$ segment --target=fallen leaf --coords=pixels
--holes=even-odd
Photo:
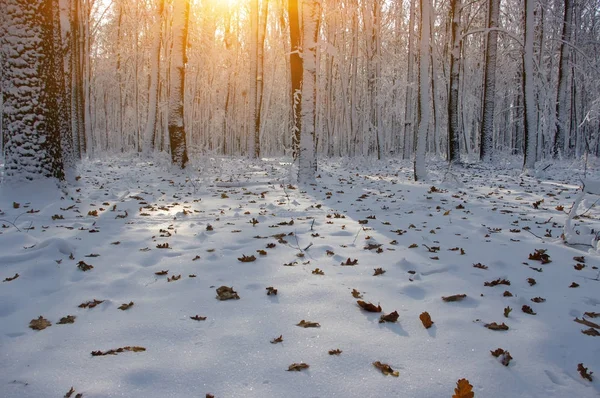
[[[93,308],[98,305],[104,302],[104,300],[98,300],[94,299],[93,301],[89,301],[81,304],[77,307],[81,308]]]
[[[375,367],[381,371],[384,375],[391,375],[395,377],[399,377],[399,373],[398,371],[394,371],[390,366],[390,365],[382,363],[379,361],[375,361],[377,362],[373,362],[374,367]]]
[[[429,313],[427,312],[422,312],[419,317],[423,325],[426,329],[428,329],[432,326],[434,322],[432,321]]]
[[[232,287],[222,286],[216,289],[217,294],[216,299],[221,300],[240,299],[240,298],[236,291],[234,291]]]
[[[508,318],[510,313],[512,310],[512,308],[508,306],[504,308],[504,315],[507,319]]]
[[[324,275],[324,272],[318,268],[317,268],[311,272],[313,273],[311,274],[318,275]]]
[[[76,316],[70,315],[65,316],[67,317],[62,317],[57,324],[72,324],[75,322]]]
[[[572,284],[568,287],[571,288],[575,288],[579,287],[579,284],[575,283],[577,282],[572,282]]]
[[[134,304],[134,302],[132,300],[131,302],[122,304],[122,305],[117,308],[124,311],[127,310],[133,306]]]
[[[340,355],[342,352],[342,350],[338,349],[333,349],[335,350],[330,350],[328,351],[329,355]]]
[[[374,276],[381,275],[385,273],[386,271],[381,268],[375,268],[374,271]]]
[[[381,315],[380,318],[379,323],[383,323],[387,322],[394,323],[398,321],[399,315],[397,311],[395,311],[386,315]]]
[[[582,333],[590,336],[594,336],[596,337],[600,336],[600,332],[597,330],[593,328],[588,328],[590,329],[583,330],[581,331]]]
[[[270,286],[266,288],[267,292],[267,295],[277,295],[278,291],[278,290],[271,286]]]
[[[473,264],[473,267],[486,270],[487,268],[488,270],[488,266],[484,265],[480,263],[476,263],[478,264]]]
[[[302,320],[295,326],[298,326],[306,328],[315,328],[320,327],[320,323]]]
[[[237,259],[241,262],[254,262],[256,259],[257,258],[253,255],[249,256],[244,255],[241,257]]]
[[[538,303],[542,303],[546,301],[546,299],[541,297],[535,297],[530,300],[533,302]]]
[[[29,326],[31,329],[39,331],[51,326],[53,324],[46,319],[41,316],[39,316],[39,318],[31,320]]]
[[[454,391],[456,393],[451,397],[454,398],[474,398],[474,394],[472,390],[473,386],[471,385],[467,379],[461,379],[457,381],[457,386]]]
[[[169,282],[176,281],[181,279],[181,274],[177,275],[173,275],[172,277],[167,278],[167,282]]]
[[[382,309],[380,305],[376,306],[374,304],[365,302],[366,301],[358,300],[357,303],[361,308],[369,312],[377,312],[377,313],[382,311]]]
[[[487,328],[491,330],[498,331],[502,331],[509,330],[509,327],[505,324],[503,323],[499,325],[495,322],[491,322],[493,323],[483,325]]]
[[[351,260],[349,257],[346,261],[341,263],[342,266],[353,266],[358,264],[358,260],[357,259]]]
[[[267,255],[267,251],[260,249],[261,250],[257,250],[257,253],[262,256],[266,256]]]
[[[503,294],[504,297],[513,297],[513,294],[509,291],[505,291]]]
[[[94,268],[94,266],[86,263],[83,261],[79,261],[77,268],[84,272]]]
[[[575,318],[574,321],[578,323],[582,324],[586,326],[598,329],[600,329],[600,325],[597,324],[593,322],[587,320],[583,318],[580,320],[579,318]]]
[[[493,287],[499,285],[511,285],[510,281],[503,279],[499,278],[495,280],[490,282],[484,282],[484,286]]]
[[[543,264],[546,264],[551,262],[550,257],[546,252],[548,251],[544,249],[535,249],[535,253],[529,254],[529,260],[539,261]]]
[[[155,275],[162,276],[167,275],[169,271],[170,270],[162,270],[158,272],[155,272]]]
[[[536,285],[537,282],[536,281],[534,278],[527,278],[527,282],[528,282],[530,286],[532,286]]]
[[[280,336],[270,341],[271,344],[275,344],[283,342],[283,338],[281,334]]]
[[[460,301],[466,298],[468,296],[465,294],[459,294],[450,296],[444,297],[442,297],[442,301],[443,300],[446,302],[453,302]]]
[[[304,369],[308,369],[309,367],[309,365],[305,363],[293,363],[288,367],[288,371],[300,371]]]
[[[166,242],[162,244],[157,244],[156,248],[161,249],[168,249],[172,248],[170,247],[168,242]]]
[[[16,279],[20,276],[17,272],[13,277],[8,277],[3,280],[3,282],[8,282],[12,281]]]
[[[355,299],[356,297],[357,299],[362,298],[362,296],[360,292],[358,290],[354,289],[353,289],[351,293]]]
[[[583,256],[576,256],[572,258],[574,259],[572,260],[576,260],[574,261],[581,263],[585,263],[585,257]]]
[[[536,314],[532,309],[531,307],[527,305],[523,305],[522,308],[522,312],[532,315],[536,315]]]
[[[600,317],[600,313],[592,312],[585,312],[584,315],[588,317],[593,318]]]
[[[207,317],[203,317],[198,315],[194,315],[196,316],[191,316],[190,319],[198,321],[203,321],[207,319]]]
[[[106,351],[92,351],[91,354],[92,356],[96,356],[117,355],[118,353],[127,352],[125,351],[134,352],[141,352],[146,351],[146,348],[138,346],[125,346],[127,347],[123,347]]]
[[[593,372],[589,372],[588,374],[588,368],[584,367],[583,364],[584,363],[579,363],[577,369],[582,377],[590,381],[594,381],[593,380],[592,376]]]

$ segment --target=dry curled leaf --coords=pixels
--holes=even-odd
[[[502,356],[502,358],[501,362],[504,366],[508,366],[511,360],[513,359],[509,352],[502,349],[503,348],[499,348],[494,351],[490,351],[491,353],[494,357],[498,357]]]
[[[124,311],[127,310],[133,306],[134,304],[134,302],[132,300],[131,302],[122,304],[122,305],[117,308]]]
[[[278,291],[277,289],[271,286],[270,286],[266,288],[267,292],[267,295],[277,295]]]
[[[453,302],[460,301],[466,298],[468,296],[465,294],[458,294],[456,295],[449,296],[445,297],[442,297],[442,300],[446,302]]]
[[[358,264],[358,260],[356,259],[353,260],[349,258],[346,261],[341,263],[342,266],[353,266]]]
[[[473,267],[486,270],[487,268],[488,270],[488,266],[484,265],[481,263],[476,263],[478,264],[473,264]]]
[[[154,273],[156,274],[154,275],[162,276],[167,275],[169,271],[170,270],[162,270]]]
[[[86,302],[83,303],[78,306],[80,308],[93,308],[100,304],[104,302],[104,300],[100,300],[94,299],[94,300]]]
[[[222,286],[216,289],[217,294],[216,299],[221,300],[240,299],[240,298],[236,291],[234,291],[232,287]]]
[[[306,328],[313,328],[320,327],[320,323],[302,320],[295,326],[298,326]]]
[[[300,371],[304,369],[308,369],[309,367],[309,365],[305,363],[293,363],[288,367],[288,371]]]
[[[536,281],[534,278],[527,278],[527,282],[528,282],[530,286],[532,286],[536,285],[537,282]]]
[[[581,331],[582,333],[587,335],[596,337],[600,336],[600,332],[597,332],[599,331],[595,329],[590,327],[589,329],[583,330]]]
[[[533,302],[538,303],[542,303],[546,301],[546,299],[541,297],[535,297],[530,300]]]
[[[358,300],[357,303],[361,308],[369,312],[377,312],[377,313],[382,311],[382,309],[380,305],[376,306],[374,304],[365,302],[366,301]]]
[[[474,393],[472,390],[473,386],[471,385],[467,379],[461,379],[457,381],[457,386],[454,391],[456,393],[451,397],[454,398],[474,398]]]
[[[62,317],[57,324],[71,324],[75,322],[76,316],[70,315],[65,316],[67,317]]]
[[[431,318],[429,313],[427,312],[422,312],[419,317],[423,325],[426,329],[429,329],[434,323]]]
[[[391,375],[395,377],[399,377],[399,372],[392,369],[390,365],[382,363],[379,361],[375,361],[377,362],[373,362],[374,367],[375,367],[381,371],[384,375]]]
[[[512,310],[512,308],[508,306],[504,308],[504,315],[507,319],[508,318],[510,313]]]
[[[77,265],[77,268],[84,272],[90,270],[94,268],[94,266],[86,263],[83,261],[79,261]]]
[[[320,270],[322,269],[317,268],[311,272],[313,273],[311,274],[318,275],[324,275],[324,271]]]
[[[593,372],[589,372],[588,374],[588,368],[584,367],[583,364],[584,363],[579,363],[577,367],[577,369],[582,377],[590,381],[594,381],[593,380],[592,376]]]
[[[203,321],[207,319],[207,317],[203,317],[198,315],[194,315],[196,316],[191,316],[190,319],[198,321]]]
[[[546,252],[548,251],[544,249],[535,249],[534,253],[530,254],[529,255],[529,260],[539,261],[543,264],[546,264],[551,262],[550,257]]]
[[[29,326],[31,329],[39,331],[51,326],[53,324],[46,319],[42,317],[44,316],[39,316],[39,318],[31,320]]]
[[[361,298],[362,298],[362,294],[358,291],[359,290],[353,289],[351,293],[353,297],[358,299]]]
[[[583,314],[587,317],[591,318],[595,318],[600,317],[600,313],[592,312],[586,312]]]
[[[168,242],[166,242],[162,244],[157,244],[156,248],[161,249],[168,249],[172,248],[170,247]]]
[[[581,320],[577,317],[573,320],[576,322],[592,328],[600,329],[600,325],[596,324],[596,323],[589,321],[583,318]]]
[[[398,321],[399,315],[397,311],[395,311],[386,315],[381,315],[380,318],[379,323],[383,323],[387,322],[394,323]]]
[[[571,288],[575,288],[579,287],[579,284],[575,282],[571,282],[573,283],[568,287]]]
[[[375,268],[374,271],[374,276],[376,276],[384,274],[386,271],[382,268]]]
[[[572,260],[576,260],[574,261],[581,263],[585,263],[585,257],[583,256],[576,256],[572,258],[574,259]]]
[[[527,305],[523,305],[522,308],[522,312],[532,315],[536,315],[536,314],[532,309],[531,307]]]
[[[505,324],[503,323],[499,325],[495,322],[491,322],[493,323],[483,325],[487,328],[491,330],[498,331],[502,331],[509,330],[509,327]]]
[[[340,355],[342,352],[342,350],[338,349],[328,350],[329,355]]]
[[[115,349],[111,349],[107,351],[92,351],[91,354],[92,356],[96,356],[117,355],[118,353],[127,352],[125,351],[134,352],[141,352],[146,351],[146,348],[138,346],[125,346],[127,347],[123,347]]]
[[[20,276],[17,272],[13,277],[8,277],[3,280],[3,282],[8,282],[12,281],[16,279]]]
[[[508,290],[504,292],[503,295],[505,297],[513,297],[513,294],[509,291]]]
[[[237,259],[241,262],[254,262],[256,259],[257,258],[253,255],[250,256],[242,255],[243,256]]]
[[[176,281],[181,279],[181,274],[177,275],[173,275],[172,277],[167,278],[167,282],[169,282]]]
[[[499,278],[490,282],[484,282],[484,286],[493,287],[499,285],[511,285],[510,281],[507,280],[502,278]]]
[[[283,338],[281,334],[280,336],[270,341],[271,344],[275,344],[283,342]]]

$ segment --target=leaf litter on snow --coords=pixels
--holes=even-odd
[[[367,371],[374,361],[365,358],[412,358],[400,376],[402,382],[431,396],[454,396],[471,397],[474,389],[463,377],[467,375],[479,391],[489,391],[493,382],[503,385],[502,395],[534,394],[550,382],[544,374],[513,383],[510,374],[498,374],[494,382],[485,375],[495,371],[493,362],[485,365],[486,350],[470,351],[473,345],[489,345],[490,332],[473,326],[473,314],[492,307],[490,328],[503,330],[502,308],[524,308],[510,314],[511,352],[519,351],[518,367],[551,369],[552,373],[573,373],[579,362],[586,369],[600,368],[599,359],[589,356],[589,342],[597,335],[593,268],[598,264],[597,254],[568,247],[547,236],[558,237],[566,215],[556,208],[569,209],[579,181],[561,170],[550,179],[520,177],[520,169],[457,168],[450,171],[455,182],[442,182],[448,167],[433,161],[430,184],[411,182],[408,163],[388,168],[387,162],[368,163],[345,159],[320,163],[316,185],[301,186],[290,180],[289,167],[279,160],[205,159],[184,173],[156,164],[124,157],[108,161],[85,161],[78,187],[62,200],[50,195],[13,198],[0,203],[8,217],[14,202],[40,212],[27,214],[33,224],[26,236],[4,227],[0,253],[19,261],[7,265],[1,278],[22,275],[17,282],[0,284],[0,301],[6,314],[0,326],[0,335],[13,335],[15,327],[43,311],[49,322],[61,325],[78,317],[75,325],[27,335],[6,346],[6,358],[27,360],[39,375],[48,375],[43,362],[82,367],[91,347],[82,342],[94,333],[94,345],[110,347],[135,333],[135,342],[149,348],[139,365],[142,371],[160,357],[159,371],[171,380],[184,380],[189,368],[202,368],[214,396],[226,396],[228,379],[256,388],[252,380],[274,378],[272,368],[289,369],[289,364],[311,364],[305,395],[338,395],[334,381],[344,377],[344,371],[330,367],[327,353],[334,347],[347,347],[338,361],[348,361],[363,371],[362,378],[345,378],[348,387],[356,396],[393,396],[398,386],[386,385]],[[93,368],[96,377],[120,381],[123,392],[157,398],[161,389],[124,379],[111,367]],[[36,336],[69,340],[69,355],[58,348],[20,355],[17,348]],[[21,246],[50,260],[53,274],[41,272],[31,258],[19,257]],[[547,337],[534,347],[545,352],[543,365],[526,341],[542,326]],[[568,387],[571,395],[584,396],[588,390],[570,381],[547,396],[560,398]],[[289,383],[268,383],[272,390],[261,395],[294,396]],[[145,305],[131,309],[114,324],[107,321],[134,297]],[[186,383],[172,383],[172,393],[183,396],[199,395]],[[93,257],[93,269],[77,269],[77,261],[87,253],[102,253]],[[381,312],[373,316],[360,316],[355,300]],[[98,353],[110,356],[128,351],[129,345]],[[266,335],[274,343],[256,355],[248,347],[264,347]],[[217,303],[215,289],[220,300],[245,298],[232,306]],[[40,227],[60,213],[64,218],[54,220],[45,236]],[[69,389],[49,378],[52,392]],[[85,297],[100,297],[115,305],[100,305],[101,299],[81,303]],[[439,371],[440,383],[432,383],[424,376]],[[578,360],[573,364],[564,364],[564,350]],[[499,286],[510,280],[510,292],[481,285]],[[529,317],[525,303],[541,303]],[[119,361],[139,361],[136,355],[121,355]],[[379,302],[398,310],[384,315]],[[293,351],[302,346],[293,356],[281,358],[282,349]],[[44,309],[26,308],[32,302],[45,302]],[[426,314],[434,314],[437,328],[422,330],[433,322]],[[20,377],[10,368],[0,369],[10,378]],[[396,322],[402,314],[402,323],[386,327],[377,321]],[[584,218],[585,224],[598,230],[593,218]],[[475,360],[458,363],[467,351]],[[284,294],[276,296],[266,286],[279,288]],[[579,328],[570,304],[576,302]],[[497,361],[509,363],[508,355],[500,354]],[[454,344],[439,346],[447,336]],[[570,281],[576,281],[579,289],[569,289]],[[598,210],[592,207],[588,214],[598,216]],[[100,386],[100,396],[111,391]],[[202,367],[209,357],[212,367]],[[253,363],[251,372],[242,364]],[[54,230],[56,241],[47,239]]]

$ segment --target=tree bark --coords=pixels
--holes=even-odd
[[[495,100],[496,92],[496,75],[497,53],[498,22],[499,18],[500,0],[489,0],[488,23],[489,32],[487,36],[487,44],[485,61],[483,106],[480,138],[480,160],[487,162],[491,162],[493,155],[493,145]]]
[[[292,139],[293,155],[294,159],[298,157],[300,152],[300,141],[302,126],[301,114],[302,110],[302,93],[301,89],[303,78],[303,64],[300,52],[301,39],[298,0],[288,0],[288,5],[289,25],[291,49],[290,56],[291,95],[292,118],[293,122],[292,127]]]
[[[461,18],[462,0],[450,0],[451,36],[450,67],[448,102],[448,152],[447,157],[449,162],[454,162],[460,159],[460,148],[459,144],[461,135],[459,123],[459,111],[458,107],[459,101],[461,46],[462,41],[461,24]]]
[[[431,5],[430,0],[421,0],[420,42],[419,95],[419,108],[418,131],[415,157],[414,164],[414,181],[426,180],[427,176],[427,172],[425,162],[427,136],[430,119],[430,96],[429,89],[430,49],[430,39],[431,35],[430,28],[430,21]]]
[[[535,169],[537,142],[536,107],[535,101],[533,76],[534,36],[535,25],[534,16],[535,0],[525,0],[525,38],[523,58],[523,82],[524,104],[524,142],[525,146],[524,167],[524,171],[531,172]]]
[[[557,158],[565,149],[565,144],[567,133],[570,129],[569,124],[569,119],[568,98],[570,94],[568,83],[570,78],[569,74],[570,68],[570,49],[568,44],[571,39],[573,8],[573,0],[564,0],[564,14],[562,30],[562,41],[560,47],[560,55],[558,77],[558,82],[556,108],[556,119],[555,130],[553,140],[553,158]]]

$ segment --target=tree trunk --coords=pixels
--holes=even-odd
[[[173,33],[171,59],[170,81],[171,85],[170,89],[168,127],[172,163],[184,169],[188,161],[184,118],[185,71],[185,67],[187,60],[186,53],[190,5],[189,0],[175,0],[173,8]]]
[[[451,34],[450,68],[448,101],[448,162],[454,162],[460,159],[460,148],[459,144],[461,135],[459,123],[459,109],[458,107],[459,101],[461,46],[462,39],[461,26],[460,27],[461,19],[462,0],[450,0]]]
[[[413,85],[414,83],[414,62],[415,58],[414,49],[414,31],[416,12],[416,0],[411,0],[410,4],[408,42],[408,59],[407,74],[406,91],[404,123],[404,139],[403,158],[406,159],[410,158],[413,150],[412,145],[414,134],[414,126],[413,121],[415,120],[414,113]]]
[[[427,172],[425,162],[427,136],[430,119],[430,95],[429,91],[430,47],[430,39],[431,35],[430,28],[430,19],[431,5],[430,0],[421,0],[420,43],[419,94],[419,108],[418,131],[415,157],[414,164],[414,181],[426,180],[427,176]]]
[[[155,137],[158,109],[159,80],[160,76],[160,54],[162,38],[162,33],[164,6],[164,0],[158,0],[158,6],[156,19],[154,27],[152,48],[150,60],[151,67],[150,74],[150,82],[148,104],[148,115],[143,137],[143,154],[147,156],[155,149]]]
[[[497,32],[499,18],[500,0],[489,0],[488,21],[488,28],[491,29],[488,34],[485,60],[483,105],[481,131],[480,148],[480,161],[489,162],[493,159],[494,127],[494,120],[496,85],[497,44],[498,30]]]
[[[560,47],[560,53],[557,96],[556,107],[556,119],[555,130],[553,140],[553,157],[556,158],[564,152],[565,146],[566,136],[569,129],[569,118],[568,99],[570,92],[568,85],[570,65],[570,49],[568,44],[571,39],[573,8],[573,0],[564,0],[564,18],[562,30],[562,41]]]
[[[292,130],[292,137],[293,157],[297,158],[300,151],[300,139],[302,127],[302,121],[301,117],[302,107],[302,92],[301,90],[303,78],[303,64],[300,52],[301,39],[298,0],[288,0],[288,5],[289,25],[291,49],[290,56],[291,95],[292,117],[293,121]]]
[[[53,0],[32,0],[24,2],[17,0],[3,0],[3,8],[5,25],[0,40],[1,47],[4,51],[3,56],[4,66],[2,76],[4,88],[10,88],[4,91],[3,116],[3,127],[5,135],[5,175],[8,180],[32,180],[45,177],[65,178],[61,151],[60,122],[57,99],[64,88],[64,80],[57,80],[55,56],[61,53],[54,48],[54,24]]]
[[[302,128],[300,140],[300,147],[298,173],[298,182],[301,184],[307,184],[313,182],[315,178],[316,166],[315,140],[316,134],[315,118],[316,100],[316,83],[317,61],[316,52],[320,18],[320,5],[319,0],[303,0],[302,5],[303,39],[303,64],[302,101]]]
[[[524,167],[525,171],[531,172],[535,169],[537,142],[536,109],[534,90],[533,72],[534,68],[533,62],[534,50],[533,46],[534,42],[534,37],[535,23],[534,18],[535,0],[525,0],[525,40],[523,58],[523,82],[524,104],[524,142],[525,146]]]

